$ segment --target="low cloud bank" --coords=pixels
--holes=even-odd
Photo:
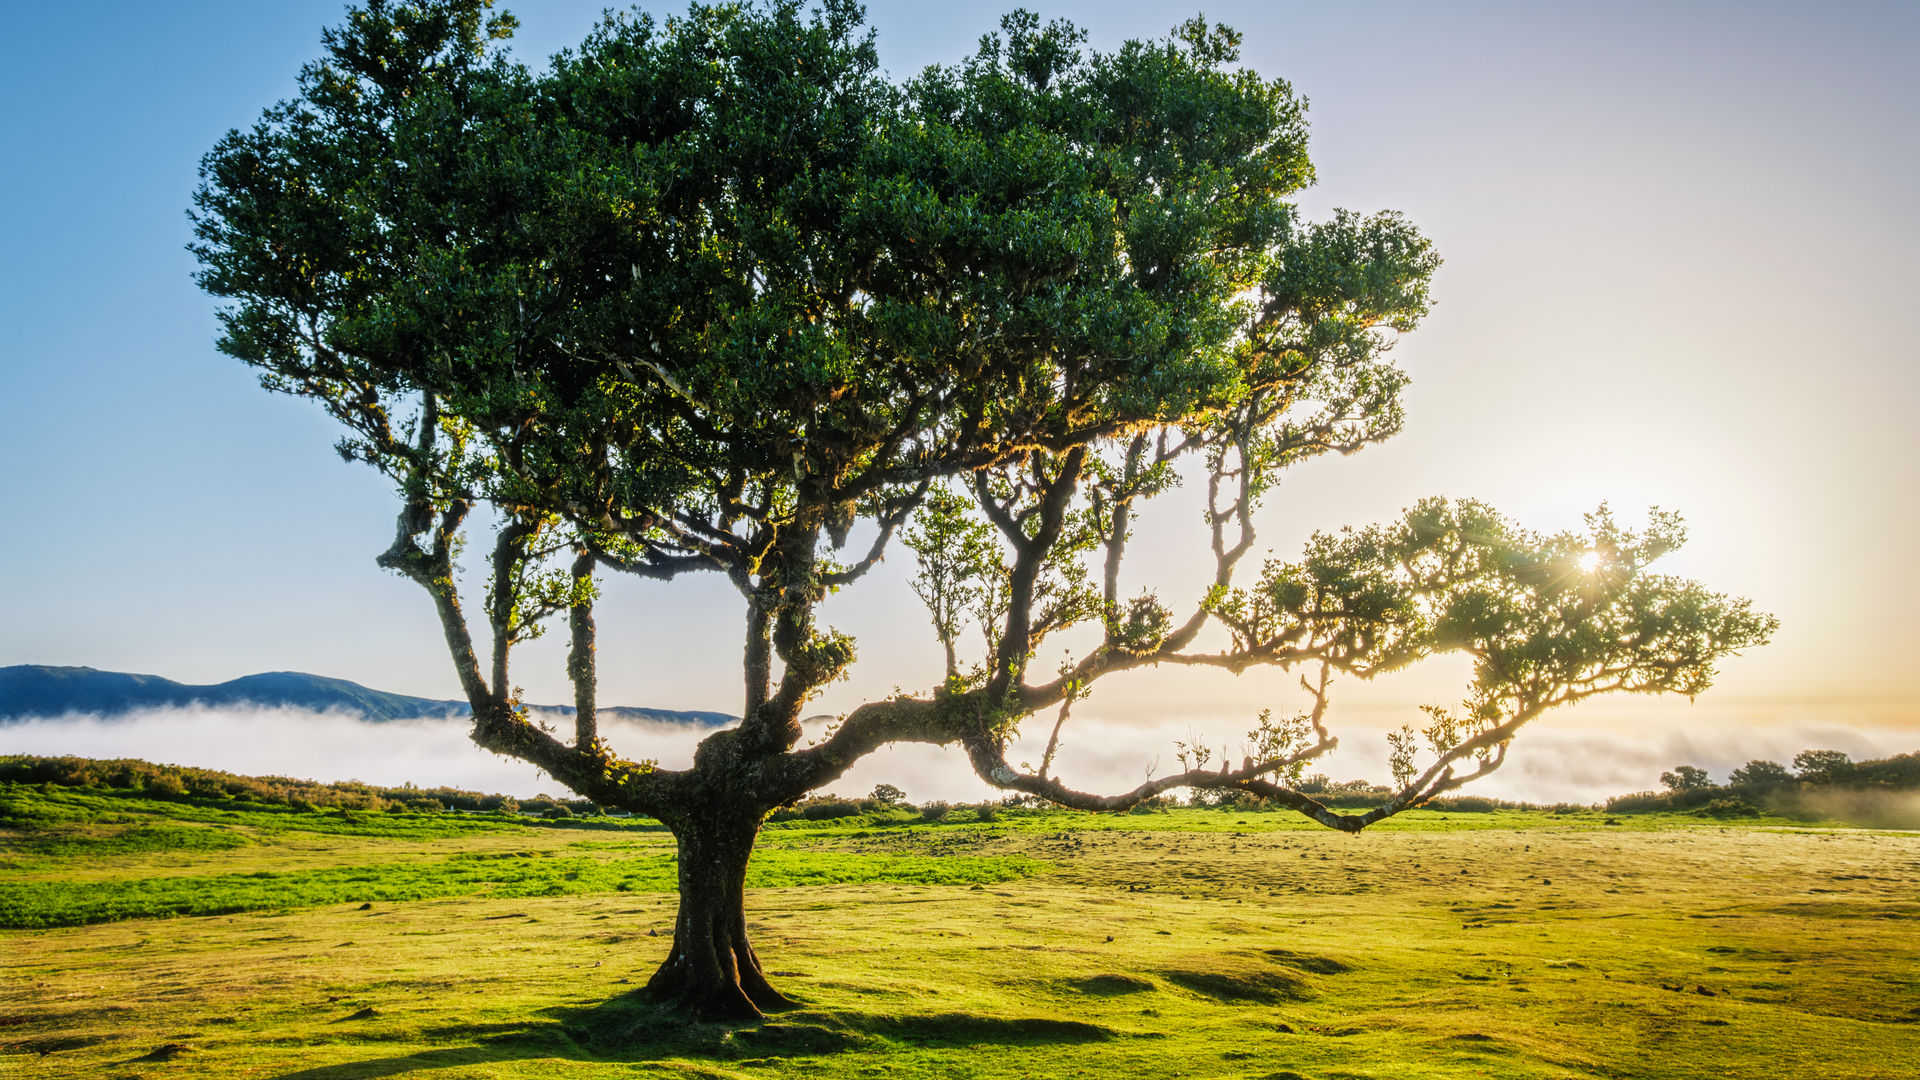
[[[1790,812],[1801,817],[1838,820],[1874,828],[1897,829],[1920,829],[1920,791],[1887,791],[1838,788],[1829,789],[1811,788],[1765,800],[1769,807]]]
[[[526,798],[540,794],[569,795],[561,785],[533,766],[481,750],[468,739],[466,721],[433,719],[369,722],[356,713],[273,707],[212,708],[190,706],[137,711],[109,719],[84,714],[31,720],[0,727],[0,752],[50,756],[69,755],[93,758],[138,758],[161,764],[187,765],[249,775],[277,775],[324,782],[355,780],[381,786],[440,786]],[[657,759],[667,766],[690,764],[693,748],[709,730],[688,726],[607,720],[601,724],[603,733],[625,756]],[[546,718],[555,728],[566,729],[557,718]]]
[[[353,779],[384,786],[443,786],[522,797],[567,794],[556,782],[529,765],[481,751],[468,740],[466,722],[442,720],[368,722],[356,714],[280,708],[181,708],[146,710],[108,720],[82,714],[0,726],[0,752],[146,760],[254,775],[279,775],[325,782]],[[1541,725],[1520,734],[1502,771],[1465,792],[1524,801],[1594,803],[1615,795],[1658,788],[1658,774],[1682,763],[1698,765],[1723,782],[1731,770],[1757,758],[1790,763],[1795,753],[1808,748],[1838,749],[1861,761],[1920,749],[1920,735],[1908,728],[1818,723],[1762,725],[1697,725],[1684,729],[1650,718],[1576,727]],[[1246,721],[1219,717],[1148,723],[1106,723],[1090,715],[1069,723],[1052,773],[1073,787],[1109,795],[1178,769],[1176,742],[1203,742],[1237,762]],[[849,796],[863,795],[882,782],[896,785],[913,801],[978,801],[998,794],[973,776],[960,751],[899,743],[864,759],[825,789]],[[608,720],[601,732],[623,757],[657,759],[664,767],[685,767],[707,730],[685,726]],[[1342,730],[1342,746],[1309,769],[1337,779],[1387,779],[1385,734],[1365,727]],[[1011,761],[1039,764],[1051,723],[1034,717],[1010,752]],[[824,721],[809,722],[808,737],[820,735]],[[548,717],[563,732],[568,723]]]

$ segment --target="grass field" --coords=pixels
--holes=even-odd
[[[671,837],[644,822],[523,823],[491,816],[274,813],[18,786],[0,791],[0,941],[0,1075],[28,1077],[242,1077],[353,1080],[383,1077],[1217,1077],[1328,1080],[1362,1077],[1716,1077],[1903,1078],[1920,1077],[1920,835],[1652,816],[1414,813],[1352,838],[1275,813],[1184,810],[1112,817],[1007,814],[999,822],[879,827],[857,821],[767,830],[757,860],[749,914],[763,958],[802,1008],[758,1029],[687,1028],[664,1022],[629,997],[671,945]]]

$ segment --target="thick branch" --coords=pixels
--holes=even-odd
[[[572,567],[573,593],[569,616],[571,642],[568,660],[568,672],[574,688],[575,708],[575,748],[586,751],[595,744],[597,737],[597,703],[596,628],[593,620],[591,587],[595,558],[591,551],[582,548],[577,554]]]

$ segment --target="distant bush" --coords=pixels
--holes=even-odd
[[[1713,787],[1709,774],[1704,770],[1691,765],[1679,765],[1673,772],[1663,772],[1660,776],[1660,782],[1671,792],[1676,793],[1693,790]]]
[[[1192,796],[1192,805],[1225,811],[1241,811],[1260,808],[1266,806],[1266,800],[1252,793],[1235,789],[1222,789],[1211,791],[1195,791]]]
[[[808,802],[800,807],[800,816],[807,820],[832,820],[859,816],[863,811],[859,804],[842,799],[828,798]]]
[[[1360,790],[1347,789],[1343,791],[1326,793],[1316,796],[1317,800],[1326,806],[1343,809],[1369,808],[1378,805],[1391,797],[1394,793],[1391,789],[1382,786],[1373,788]]]
[[[983,802],[974,807],[976,819],[981,822],[993,822],[999,819],[1001,810],[999,806],[991,802]]]
[[[171,773],[158,773],[146,778],[143,786],[146,793],[152,796],[163,798],[175,797],[186,794],[187,789],[180,777]]]
[[[1447,812],[1468,813],[1489,813],[1499,808],[1498,803],[1493,799],[1476,796],[1460,796],[1433,800],[1427,804],[1428,808]]]
[[[1763,787],[1794,782],[1795,778],[1785,765],[1768,760],[1750,760],[1746,765],[1733,771],[1729,779],[1729,787]]]
[[[1808,749],[1795,756],[1793,764],[1799,778],[1816,783],[1831,783],[1850,778],[1854,766],[1848,755],[1841,751]]]
[[[185,766],[156,764],[137,759],[92,759],[76,757],[0,756],[0,781],[55,784],[63,787],[140,792],[168,798],[188,797],[205,802],[231,802],[305,810],[341,807],[379,811],[395,804],[426,812],[453,808],[471,811],[498,810],[509,801],[507,796],[442,787],[424,789],[408,784],[393,789],[354,781],[325,783],[277,776],[248,776]],[[589,799],[545,799],[536,801],[541,809],[560,804],[579,814],[590,811]]]
[[[1850,780],[1855,784],[1903,789],[1920,788],[1920,751],[1882,759],[1853,763],[1849,769]]]
[[[1605,809],[1610,813],[1672,812],[1696,809],[1728,795],[1727,790],[1716,786],[1662,792],[1641,792],[1615,797],[1607,801]]]
[[[952,807],[950,803],[939,800],[934,800],[921,805],[919,812],[921,820],[931,823],[943,820],[950,814]]]
[[[1761,810],[1739,797],[1714,799],[1693,812],[1700,815],[1721,818],[1744,817],[1753,817],[1761,815]]]
[[[1167,795],[1156,795],[1143,800],[1129,809],[1127,813],[1136,814],[1146,814],[1164,811],[1180,805],[1175,797]]]

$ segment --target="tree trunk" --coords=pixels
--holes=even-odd
[[[760,825],[759,816],[694,815],[674,829],[678,841],[679,905],[670,955],[646,985],[647,996],[661,1005],[700,1021],[756,1021],[765,1013],[797,1007],[770,985],[745,932],[744,877]]]

